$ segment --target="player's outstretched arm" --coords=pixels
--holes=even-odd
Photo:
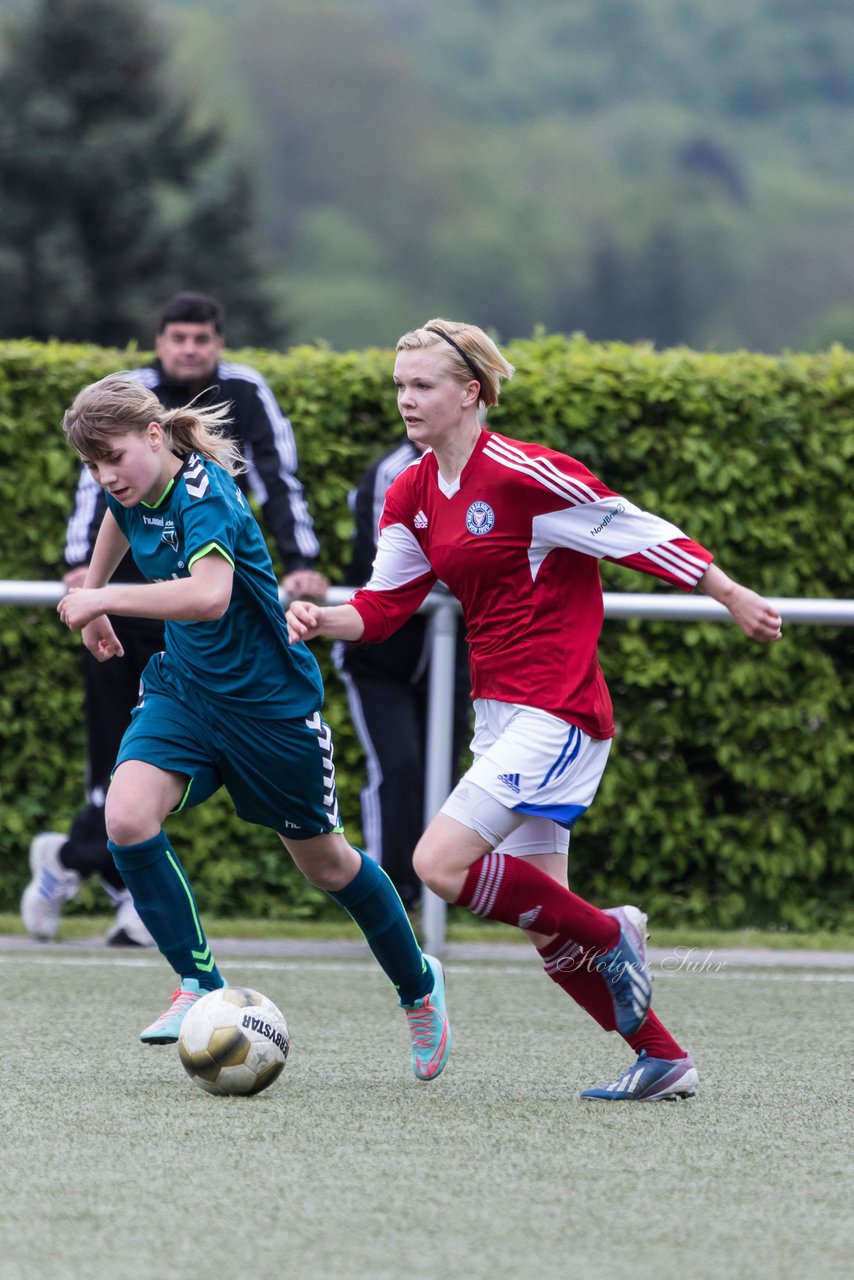
[[[321,636],[348,641],[358,641],[364,632],[364,622],[357,610],[350,604],[324,607],[308,601],[291,601],[286,614],[286,620],[290,642],[309,641]]]
[[[727,608],[732,618],[746,636],[761,643],[770,643],[781,638],[782,622],[780,614],[757,593],[739,584],[730,578],[713,563],[704,573],[698,584],[704,592]]]
[[[59,603],[58,612],[63,623],[71,630],[80,630],[104,614],[178,621],[216,621],[224,615],[230,602],[233,580],[233,567],[215,548],[192,563],[189,577],[139,585],[134,583],[115,583],[99,588],[72,589]]]

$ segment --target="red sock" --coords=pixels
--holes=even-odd
[[[688,1053],[676,1041],[651,1008],[646,1019],[640,1029],[633,1035],[625,1038],[627,1042],[638,1055],[645,1049],[648,1056],[668,1060],[684,1059]]]
[[[600,973],[589,963],[591,954],[572,939],[563,938],[554,940],[539,950],[547,975],[578,1004],[606,1031],[615,1031],[613,1006],[608,989]],[[633,1036],[623,1038],[638,1055],[645,1049],[648,1056],[670,1060],[684,1058],[686,1054],[651,1008],[642,1026]]]
[[[587,947],[610,950],[619,939],[619,925],[617,921],[561,885],[540,869],[519,858],[492,851],[478,860],[470,868],[458,903],[482,917],[547,934],[557,934],[577,939]]]

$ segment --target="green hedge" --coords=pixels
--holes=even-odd
[[[792,626],[771,650],[752,645],[731,625],[607,621],[600,652],[617,708],[618,736],[599,796],[575,833],[571,866],[574,886],[597,902],[640,900],[661,922],[687,920],[725,926],[774,923],[791,927],[850,925],[854,855],[851,810],[851,630]],[[497,430],[554,445],[582,459],[613,488],[679,524],[714,551],[722,567],[767,595],[848,597],[852,514],[850,477],[854,432],[854,356],[838,348],[816,356],[709,355],[546,336],[507,348],[518,373],[489,419]],[[12,910],[27,878],[26,850],[35,830],[65,827],[82,798],[83,738],[77,640],[62,629],[51,610],[0,608],[0,909]],[[18,342],[0,344],[0,578],[56,578],[61,574],[64,528],[78,468],[58,428],[62,412],[81,385],[107,372],[143,362],[146,353]],[[400,434],[388,351],[333,352],[303,347],[280,355],[255,350],[236,354],[262,370],[294,422],[305,484],[331,580],[344,583],[351,524],[345,496],[361,469]],[[237,822],[223,796],[170,823],[170,832],[197,885],[201,906],[216,914],[315,915],[326,902],[293,871],[272,834]],[[352,839],[358,838],[358,797],[363,761],[325,645],[316,646],[327,678],[327,716],[335,728],[340,797]],[[605,564],[605,589],[647,591],[658,583]]]

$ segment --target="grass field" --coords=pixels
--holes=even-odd
[[[683,970],[657,976],[656,1008],[696,1055],[702,1088],[694,1101],[648,1105],[581,1103],[578,1089],[614,1076],[632,1058],[616,1036],[605,1036],[527,961],[448,962],[448,989],[456,1046],[443,1077],[425,1086],[409,1074],[407,1033],[389,985],[369,961],[240,956],[223,963],[230,980],[263,990],[284,1009],[292,1031],[292,1055],[279,1082],[255,1099],[215,1099],[186,1078],[174,1049],[141,1047],[136,1031],[161,1009],[172,987],[165,963],[151,954],[0,948],[4,992],[0,1087],[0,1274],[4,1280],[196,1280],[222,1274],[242,1280],[289,1276],[302,1280],[502,1280],[525,1275],[583,1280],[749,1280],[848,1277],[854,1249],[849,1200],[852,1116],[849,1042],[853,972],[792,969]]]

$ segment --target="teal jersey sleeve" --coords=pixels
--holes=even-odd
[[[241,531],[248,519],[254,521],[243,494],[225,473],[210,475],[204,463],[199,459],[193,463],[189,460],[179,475],[183,483],[183,493],[179,492],[183,551],[187,569],[191,570],[194,563],[203,555],[214,549],[218,550],[234,568]]]
[[[223,618],[211,621],[166,622],[166,670],[186,694],[233,713],[244,707],[256,716],[293,718],[310,715],[322,705],[322,682],[316,660],[305,645],[290,645],[277,582],[264,538],[245,498],[231,476],[216,464],[191,453],[161,499],[151,506],[144,503],[125,509],[107,494],[108,503],[128,541],[141,573],[151,582],[189,577],[198,558],[213,553],[222,555],[233,568],[232,598]]]

